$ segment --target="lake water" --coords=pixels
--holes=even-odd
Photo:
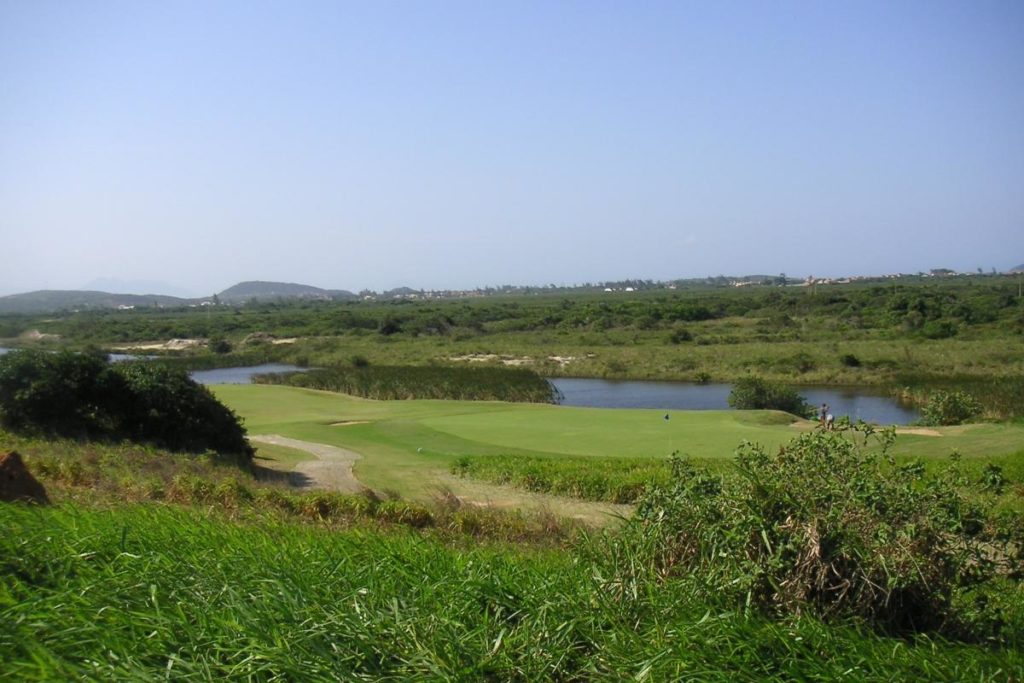
[[[237,384],[246,384],[251,383],[253,375],[261,374],[291,372],[301,372],[307,369],[285,364],[262,364],[264,365],[213,369],[209,370],[194,371],[189,374],[197,382],[210,385]]]
[[[561,405],[587,407],[616,408],[649,408],[667,410],[729,410],[728,399],[731,388],[730,384],[703,384],[663,381],[617,381],[597,379],[555,378],[550,380],[562,395]],[[860,420],[881,424],[907,424],[919,420],[920,414],[909,405],[902,404],[882,391],[864,387],[809,386],[796,389],[814,407],[826,402],[835,417],[849,416],[852,421]]]
[[[599,379],[555,378],[550,380],[563,397],[559,404],[569,406],[609,408],[645,408],[667,410],[729,410],[727,398],[732,387],[728,384],[701,384],[665,381],[618,381]],[[921,415],[911,406],[901,403],[881,390],[864,387],[807,386],[798,388],[799,393],[814,407],[826,402],[836,417],[848,416],[852,421],[861,420],[881,424],[908,424],[919,419]],[[198,382],[211,385],[226,384],[249,384],[255,374],[302,371],[307,369],[285,364],[262,364],[264,365],[193,371],[189,375]],[[138,357],[111,353],[111,359],[117,361],[134,359]],[[0,347],[0,355],[9,350]]]

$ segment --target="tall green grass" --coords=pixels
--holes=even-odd
[[[963,375],[944,376],[927,373],[897,375],[895,386],[895,392],[919,405],[925,405],[936,391],[962,391],[968,393],[981,404],[983,416],[989,419],[1005,420],[1024,416],[1024,375],[1017,374],[982,377]]]
[[[666,486],[672,473],[668,464],[664,459],[575,457],[546,458],[510,455],[512,456],[465,456],[458,459],[451,468],[452,473],[464,477],[478,479],[494,484],[511,486],[530,491],[611,503],[636,503],[651,486]]]
[[[648,681],[915,680],[1007,681],[1024,678],[1024,656],[1019,649],[970,646],[922,636],[903,639],[885,638],[849,624],[829,624],[807,617],[770,621],[697,599],[678,582],[624,583],[607,568],[632,559],[604,536],[589,542],[587,553],[532,552],[495,548],[454,548],[415,534],[356,531],[339,532],[266,520],[258,524],[239,524],[208,513],[150,505],[100,511],[61,507],[44,509],[0,503],[0,671],[14,680],[466,680],[625,680]],[[593,561],[599,553],[611,562]]]
[[[335,367],[302,373],[279,373],[254,376],[255,383],[280,384],[331,391],[380,400],[431,399],[472,400],[488,400],[548,403],[554,402],[556,395],[552,385],[534,371],[522,368],[443,366],[383,366]]]

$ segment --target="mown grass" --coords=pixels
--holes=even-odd
[[[1024,674],[1022,650],[961,644],[930,637],[886,638],[850,623],[827,624],[809,617],[769,620],[697,599],[678,581],[620,586],[608,567],[623,561],[606,537],[594,538],[572,553],[491,548],[454,548],[416,534],[326,530],[268,520],[256,524],[232,522],[216,514],[152,505],[132,505],[104,511],[63,506],[45,509],[0,503],[0,617],[0,670],[15,680],[105,679],[112,680],[499,680],[773,681],[792,680],[1019,680]]]

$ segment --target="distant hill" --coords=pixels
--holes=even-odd
[[[144,308],[157,306],[164,307],[177,307],[192,304],[193,300],[163,295],[118,294],[96,291],[66,290],[42,290],[0,297],[0,313],[50,313],[64,311],[126,307]]]
[[[1014,273],[1024,273],[1024,263],[1013,268],[1011,268],[1009,272]]]
[[[356,294],[345,290],[327,290],[305,284],[258,281],[249,281],[239,283],[221,292],[216,295],[222,303],[240,303],[256,300],[299,299],[326,300],[335,300],[356,299]]]

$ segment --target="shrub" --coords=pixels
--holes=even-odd
[[[846,353],[848,354],[844,354],[840,357],[840,361],[843,366],[856,368],[861,366],[861,362],[859,358],[855,355],[851,353]]]
[[[943,339],[955,336],[958,332],[958,328],[957,324],[949,320],[939,320],[926,322],[921,329],[922,334],[929,339]]]
[[[728,398],[728,403],[731,407],[744,410],[751,409],[764,409],[779,410],[803,417],[807,417],[813,414],[813,410],[796,390],[783,384],[756,377],[748,377],[739,379],[735,382]]]
[[[841,432],[809,432],[772,454],[758,445],[744,444],[736,454],[737,475],[722,476],[700,471],[684,460],[673,460],[673,484],[651,491],[640,504],[630,539],[662,579],[688,582],[711,598],[777,613],[858,616],[883,629],[900,632],[936,629],[956,632],[962,625],[953,605],[963,589],[1021,570],[1020,536],[997,531],[990,511],[971,501],[963,491],[966,481],[954,467],[930,477],[919,463],[897,465],[886,453],[896,436],[890,431],[881,434],[881,447],[869,447],[870,426]]]
[[[691,332],[685,328],[680,327],[672,330],[668,337],[669,343],[677,345],[686,342],[691,342],[694,338]]]
[[[929,425],[957,425],[977,416],[981,413],[982,409],[978,401],[971,395],[962,391],[948,391],[940,390],[932,393],[922,411],[923,418],[922,422]]]
[[[55,353],[19,351],[0,356],[0,423],[15,431],[43,433],[79,438],[129,439],[153,444],[173,450],[200,452],[211,450],[250,459],[252,451],[245,438],[245,431],[235,414],[215,399],[208,389],[190,379],[184,371],[153,363],[111,363],[98,354]]]

